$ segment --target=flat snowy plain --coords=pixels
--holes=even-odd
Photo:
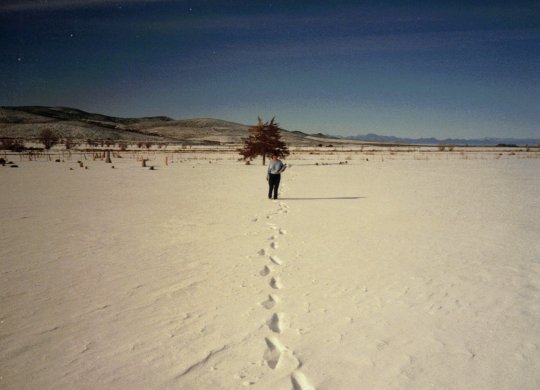
[[[286,161],[290,166],[283,176],[280,201],[267,200],[265,172],[259,161],[246,166],[230,154],[167,154],[152,154],[148,163],[157,169],[146,169],[128,153],[112,162],[82,160],[88,169],[80,168],[73,158],[64,162],[14,160],[20,168],[0,167],[1,306],[0,319],[0,389],[15,389],[533,389],[540,387],[540,159],[490,153],[469,155],[445,152],[381,154],[293,155]]]

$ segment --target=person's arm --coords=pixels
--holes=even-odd
[[[277,172],[280,174],[285,171],[286,167],[287,167],[286,164],[281,163],[281,166],[279,171]]]

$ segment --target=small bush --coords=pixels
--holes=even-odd
[[[3,150],[11,150],[11,146],[13,145],[14,139],[10,138],[3,138],[1,139],[0,140],[0,148]]]
[[[53,146],[58,143],[59,138],[52,130],[48,129],[45,129],[40,132],[39,136],[39,140],[44,144],[45,149],[49,149]]]
[[[1,149],[8,150],[16,152],[21,152],[26,150],[26,148],[24,145],[22,140],[14,138],[3,138],[0,140],[1,144]]]

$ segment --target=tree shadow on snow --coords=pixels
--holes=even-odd
[[[281,200],[350,200],[365,199],[365,197],[304,197],[300,198],[278,198]]]

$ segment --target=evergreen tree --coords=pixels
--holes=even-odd
[[[266,156],[269,156],[275,153],[279,157],[283,157],[289,155],[289,151],[286,144],[281,139],[279,124],[275,120],[275,118],[264,123],[259,116],[257,125],[253,126],[249,129],[249,134],[248,138],[244,140],[244,145],[240,152],[244,159],[252,159],[262,155],[263,159],[263,165],[265,165]]]

